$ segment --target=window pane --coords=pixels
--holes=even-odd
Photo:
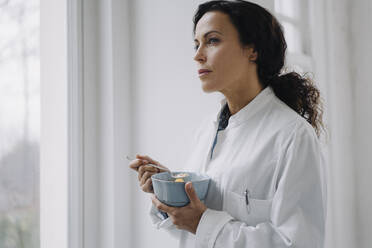
[[[287,43],[288,49],[289,52],[298,53],[303,53],[301,34],[298,27],[297,28],[294,24],[286,22],[282,22],[282,23],[284,30],[285,38]]]
[[[0,0],[0,138],[0,248],[33,248],[40,247],[39,234],[39,147],[40,125],[39,42],[39,0]]]
[[[311,55],[311,51],[309,19],[309,4],[308,0],[275,0],[275,11],[278,15],[277,14],[279,21],[283,24],[285,31],[288,44],[288,49],[290,52],[294,52],[303,54],[307,55]]]
[[[275,11],[285,16],[290,18],[297,19],[300,17],[301,13],[301,2],[302,4],[303,0],[275,0]]]

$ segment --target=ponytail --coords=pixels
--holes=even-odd
[[[312,125],[315,130],[318,137],[320,137],[321,131],[324,127],[322,121],[323,110],[322,109],[322,104],[320,98],[320,93],[310,78],[303,77],[299,74],[295,72],[291,72],[278,76],[273,77],[268,83],[269,86],[271,86],[276,96],[304,118]]]

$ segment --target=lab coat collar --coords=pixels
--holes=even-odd
[[[269,100],[275,96],[274,92],[270,86],[268,86],[260,92],[255,98],[240,110],[229,118],[229,123],[226,129],[239,125],[244,122],[246,121],[257,112],[264,107],[265,104],[269,102]],[[218,126],[218,123],[219,117],[223,109],[223,108],[227,102],[226,98],[223,98],[220,102],[220,109],[215,119],[214,120],[214,124]]]

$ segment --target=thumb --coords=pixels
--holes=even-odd
[[[195,190],[191,182],[187,182],[185,185],[185,189],[186,193],[188,196],[190,200],[190,203],[196,203],[200,201],[200,199],[199,199]]]

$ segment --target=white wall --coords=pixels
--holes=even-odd
[[[328,212],[331,216],[330,230],[331,236],[330,247],[356,247],[365,248],[370,247],[372,240],[370,229],[372,222],[370,211],[372,204],[372,195],[370,191],[372,184],[370,178],[372,174],[372,154],[369,142],[372,138],[372,113],[371,109],[372,103],[372,89],[370,73],[372,50],[372,18],[370,14],[372,10],[372,3],[368,0],[346,1],[333,0],[326,2],[327,49],[328,91],[329,109],[331,139],[330,148],[331,152],[330,163],[330,169],[329,194],[330,204]]]
[[[179,1],[163,0],[151,1],[139,0],[133,2],[132,11],[133,15],[132,22],[133,66],[132,77],[134,116],[134,126],[133,153],[147,154],[172,169],[176,169],[181,167],[187,156],[188,144],[193,132],[204,116],[214,111],[219,105],[217,99],[221,96],[216,93],[208,94],[202,92],[193,58],[192,18],[197,6],[201,1]],[[132,172],[132,179],[134,215],[133,232],[133,247],[139,248],[144,247],[177,247],[177,242],[169,237],[167,233],[155,230],[151,225],[147,212],[148,207],[151,201],[145,193],[141,192],[138,186],[136,173]]]
[[[372,85],[371,68],[372,64],[371,60],[372,56],[372,19],[371,15],[372,11],[372,2],[369,0],[359,0],[350,3],[351,37],[351,60],[352,90],[355,104],[354,111],[354,134],[353,138],[355,161],[354,165],[356,180],[356,225],[357,229],[356,236],[359,245],[354,247],[367,248],[371,247],[372,241],[371,231],[372,221],[371,208],[372,210],[372,185],[371,181],[372,169],[372,150],[371,146],[372,134]]]
[[[130,65],[129,0],[112,0],[102,1],[94,0],[84,1],[78,0],[83,2],[82,24],[83,36],[83,87],[84,91],[83,104],[84,112],[83,131],[84,143],[83,159],[84,167],[84,178],[82,178],[84,185],[84,231],[83,235],[84,247],[99,248],[131,247],[131,198],[130,175],[124,155],[130,153],[131,127]]]
[[[349,71],[351,58],[350,45],[349,9],[348,0],[331,0],[324,3],[326,17],[325,21],[326,31],[326,59],[328,103],[327,110],[328,110],[330,139],[330,156],[328,184],[328,194],[329,202],[328,209],[329,221],[327,238],[329,247],[347,248],[350,247],[355,247],[355,234],[357,231],[355,228],[355,194],[354,159],[352,139],[353,135],[353,97],[350,70]]]

